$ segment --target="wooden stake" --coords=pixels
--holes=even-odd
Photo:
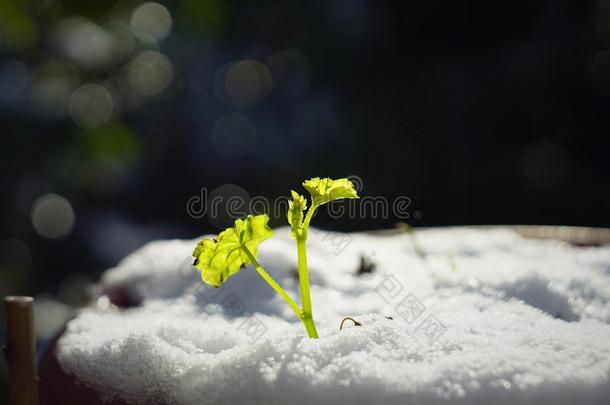
[[[7,341],[6,354],[9,365],[10,383],[10,405],[38,405],[37,375],[36,368],[36,345],[33,315],[33,297],[11,296],[5,298],[7,325]]]

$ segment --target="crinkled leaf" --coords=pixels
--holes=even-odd
[[[347,198],[359,198],[352,182],[346,178],[337,179],[323,178],[316,177],[306,181],[303,184],[312,197],[313,205],[321,205],[335,200]]]
[[[292,201],[289,201],[289,206],[287,216],[289,224],[292,226],[292,234],[296,237],[297,230],[301,227],[303,220],[304,215],[304,211],[307,207],[307,203],[306,200],[303,196],[292,190],[291,189]]]
[[[272,231],[268,225],[269,217],[263,214],[254,216],[250,215],[245,219],[237,219],[234,226],[220,233],[215,240],[205,239],[199,242],[193,251],[194,263],[195,267],[201,271],[202,281],[214,287],[218,287],[231,276],[237,273],[246,265],[251,263],[243,248],[245,246],[252,255],[256,258],[258,245],[265,240],[272,236]]]

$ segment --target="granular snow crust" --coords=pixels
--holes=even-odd
[[[610,396],[610,246],[579,248],[555,241],[526,239],[505,228],[455,228],[422,229],[414,234],[391,235],[359,233],[346,234],[311,230],[308,245],[312,303],[320,339],[307,339],[304,328],[281,298],[249,266],[216,290],[203,285],[189,257],[197,240],[154,241],[133,253],[103,275],[100,285],[106,290],[122,288],[141,305],[121,310],[103,296],[72,319],[58,345],[58,358],[63,368],[110,400],[117,397],[134,404],[400,404],[473,403],[516,404],[562,403],[605,404]],[[274,237],[260,245],[260,263],[296,299],[296,250],[287,228],[276,229]],[[351,317],[363,324],[357,327],[347,320],[342,331],[337,330],[343,317]]]

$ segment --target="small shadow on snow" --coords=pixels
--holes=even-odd
[[[466,292],[475,292],[482,295],[494,297],[506,300],[516,299],[532,307],[536,308],[553,317],[568,322],[575,322],[581,319],[580,315],[574,311],[567,296],[553,288],[550,281],[537,275],[532,275],[512,281],[492,285],[487,284],[479,285],[459,285]],[[442,282],[438,284],[442,287],[456,286]]]
[[[239,276],[229,278],[220,288],[213,288],[198,282],[191,292],[194,296],[196,304],[202,312],[221,313],[225,319],[231,320],[249,314],[258,313],[282,318],[285,314],[285,304],[275,292],[257,273],[254,269],[249,266],[240,272]],[[286,279],[290,277],[289,272],[280,270],[275,266],[268,266],[267,270],[285,289],[290,296],[295,297],[297,292],[292,288],[287,287]]]
[[[569,322],[580,321],[580,316],[574,312],[567,296],[551,288],[550,281],[534,275],[529,277],[502,284],[496,288],[505,293],[508,298],[512,297],[518,299],[531,306],[537,308],[554,317]]]

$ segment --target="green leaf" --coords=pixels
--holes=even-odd
[[[304,216],[304,212],[307,207],[307,203],[305,198],[303,196],[292,190],[291,189],[292,201],[289,201],[289,206],[287,216],[289,224],[292,226],[292,235],[296,238],[298,230],[301,228]]]
[[[244,250],[245,247],[256,259],[258,245],[265,240],[272,236],[273,232],[268,225],[269,217],[263,214],[254,216],[250,215],[245,219],[236,219],[234,227],[225,229],[215,240],[205,239],[199,242],[195,248],[192,255],[195,257],[194,266],[201,271],[202,281],[214,287],[218,287],[230,277],[238,272],[251,262]]]
[[[334,180],[329,178],[320,179],[318,176],[304,182],[303,185],[311,195],[312,199],[312,205],[317,206],[339,199],[350,198],[359,198],[352,182],[346,178],[342,178]]]

